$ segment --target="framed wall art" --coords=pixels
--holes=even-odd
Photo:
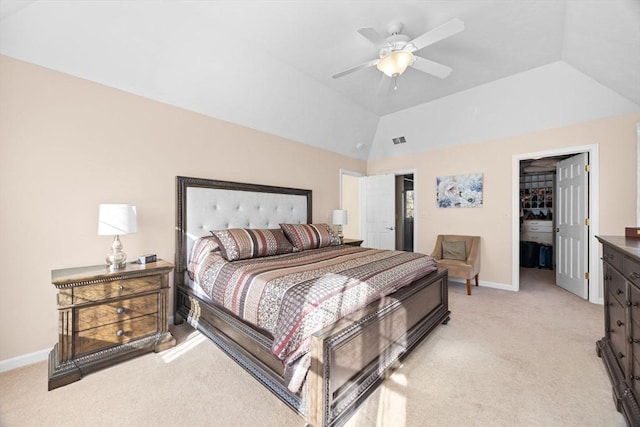
[[[437,177],[437,206],[440,208],[468,208],[481,207],[483,203],[483,173],[481,173]]]

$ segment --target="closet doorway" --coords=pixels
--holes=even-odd
[[[556,270],[556,282],[565,288],[567,266],[567,262],[580,262],[581,278],[584,284],[584,292],[573,292],[594,303],[602,303],[603,299],[599,291],[600,284],[599,275],[600,269],[598,259],[599,250],[595,236],[599,229],[598,145],[586,146],[517,155],[513,156],[513,204],[512,287],[516,292],[520,288],[520,268],[531,268],[531,261],[521,258],[531,255],[530,243],[523,244],[521,239],[533,234],[525,226],[526,220],[532,221],[552,219],[551,240],[553,251],[552,268]],[[567,206],[565,193],[564,199],[556,194],[559,189],[564,192],[562,185],[558,187],[558,177],[550,170],[536,170],[536,166],[543,168],[545,164],[560,162],[560,166],[569,159],[588,156],[590,169],[587,177],[587,186],[584,197],[588,199],[584,221],[588,221],[584,237],[579,247],[570,247],[566,245],[565,233],[570,232],[565,215],[570,211]],[[540,201],[540,193],[546,193],[548,187],[546,178],[552,174],[553,201],[546,197]],[[522,178],[527,167],[530,177],[529,181]],[[539,177],[534,179],[536,173],[544,178],[541,183]],[[534,188],[533,181],[537,181]]]

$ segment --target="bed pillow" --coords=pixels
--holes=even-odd
[[[213,236],[217,241],[220,248],[221,254],[226,260],[231,261],[282,254],[294,252],[294,248],[281,229],[256,229],[239,228],[235,229],[221,230],[211,232]]]
[[[280,224],[281,229],[283,230],[286,236],[296,249],[300,251],[311,249],[315,249],[332,245],[340,245],[341,241],[337,235],[335,235],[331,227],[328,224],[321,223],[317,224]]]
[[[193,281],[193,274],[198,264],[212,252],[220,251],[218,240],[211,236],[204,236],[197,239],[193,244],[187,267],[188,273]]]
[[[442,241],[442,259],[460,260],[464,261],[467,259],[466,252],[466,245],[464,241]]]

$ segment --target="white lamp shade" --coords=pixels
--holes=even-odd
[[[99,209],[99,216],[98,235],[121,235],[135,233],[137,232],[136,210],[136,206],[133,206],[125,204],[100,204]]]
[[[348,214],[346,210],[333,210],[332,219],[332,223],[335,225],[344,225],[348,224]]]

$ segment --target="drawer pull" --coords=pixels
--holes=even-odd
[[[638,344],[640,343],[640,339],[634,339],[633,337],[629,337],[628,341],[630,341],[628,342],[632,344],[636,343],[634,344]]]
[[[617,289],[616,290],[616,294],[619,295],[623,293],[623,291],[619,288]]]
[[[125,289],[123,285],[120,285],[119,288],[120,291],[124,291]]]
[[[633,280],[635,280],[639,278],[640,278],[640,274],[636,272],[632,272],[629,274],[629,278]]]
[[[605,274],[603,278],[606,281],[611,280],[611,276],[610,276],[607,274]]]
[[[619,319],[616,323],[618,327],[620,327],[624,325],[625,324],[621,321]]]
[[[123,307],[119,307],[116,309],[116,313],[121,315],[125,313],[125,309]]]
[[[605,260],[612,259],[614,257],[613,254],[607,253],[608,254],[604,254],[603,259]]]
[[[629,378],[632,381],[637,380],[635,381],[640,380],[640,377],[638,376],[634,376],[632,373],[631,375],[630,373]]]
[[[621,359],[625,357],[623,353],[619,352],[618,355],[619,359]]]
[[[116,331],[116,336],[120,337],[124,336],[124,331],[121,329],[120,329]]]

